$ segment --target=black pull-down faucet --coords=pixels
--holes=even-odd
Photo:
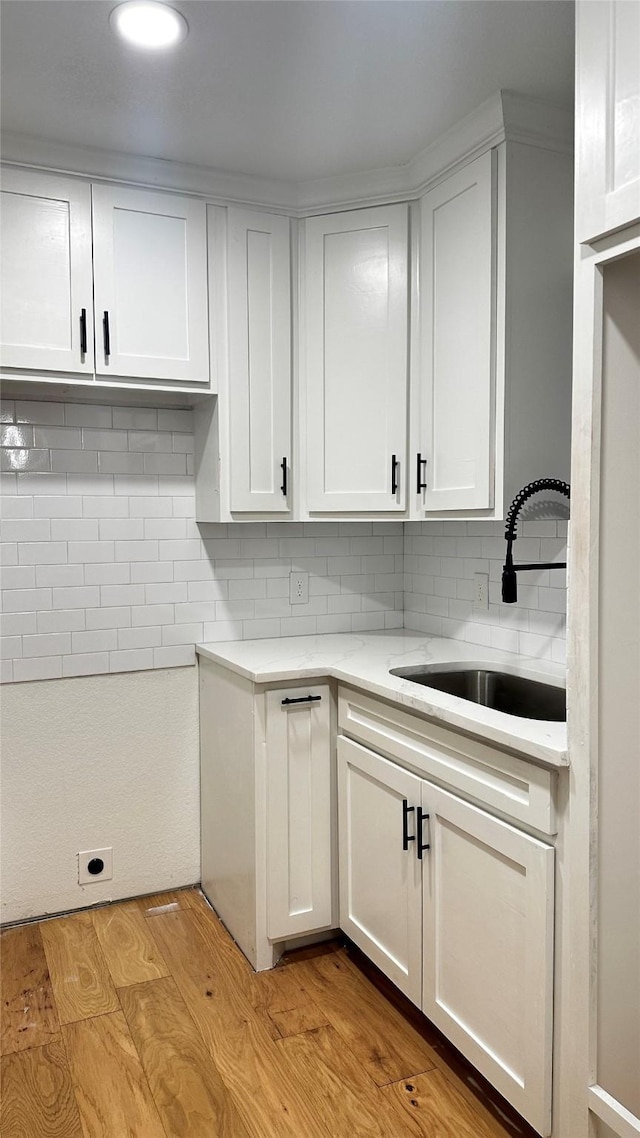
[[[519,564],[513,565],[512,546],[517,537],[516,528],[519,513],[528,499],[537,493],[543,491],[554,491],[570,498],[570,487],[568,483],[552,478],[545,478],[534,481],[523,488],[515,497],[509,509],[506,520],[505,538],[507,542],[507,552],[502,574],[502,599],[504,603],[515,603],[517,599],[517,571],[566,568],[566,562]]]

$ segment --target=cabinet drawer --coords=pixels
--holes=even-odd
[[[500,813],[549,835],[557,833],[553,800],[554,772],[439,726],[341,685],[339,689],[339,731],[420,774],[425,775]]]

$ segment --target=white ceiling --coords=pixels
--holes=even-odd
[[[570,107],[573,96],[573,3],[568,0],[176,0],[188,21],[191,33],[176,53],[155,55],[137,52],[116,39],[107,22],[114,0],[2,0],[2,129],[65,143],[145,155],[263,177],[297,181],[406,163],[441,133],[501,87]]]

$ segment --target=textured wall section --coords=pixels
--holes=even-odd
[[[197,668],[185,668],[9,685],[2,690],[2,920],[6,922],[196,882],[200,879]],[[111,882],[77,885],[77,851],[113,846],[114,874]]]

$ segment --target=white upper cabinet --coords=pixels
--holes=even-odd
[[[228,308],[229,505],[231,512],[287,513],[290,508],[291,470],[291,302],[290,223],[287,217],[230,207],[228,214]]]
[[[495,355],[495,152],[487,152],[424,196],[421,202],[421,271],[422,389],[419,433],[425,449],[417,459],[426,488],[424,502],[426,510],[464,510],[487,509],[493,505],[493,479],[492,402]]]
[[[93,372],[93,320],[90,186],[83,182],[30,171],[5,168],[2,174],[1,240],[2,254],[0,261],[2,361],[3,368],[37,370],[84,374]]]
[[[612,231],[632,224],[640,219],[640,5],[632,0],[582,0],[576,6],[576,44],[579,72],[576,109],[577,179],[580,186],[576,230],[577,239],[584,244]]]
[[[209,383],[209,363],[207,306],[206,211],[205,203],[173,195],[130,188],[93,185],[93,208],[96,338],[96,373],[102,378],[108,376],[140,378],[189,383]]]
[[[408,206],[400,204],[306,219],[305,230],[302,336],[304,341],[302,446],[306,459],[306,500],[309,514],[348,513],[361,514],[403,512],[406,500],[408,285]]]

